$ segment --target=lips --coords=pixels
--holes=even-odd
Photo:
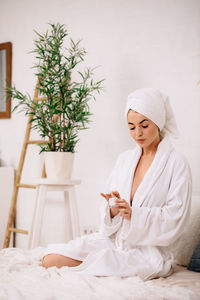
[[[144,142],[146,140],[144,139],[139,139],[136,141],[140,142]]]

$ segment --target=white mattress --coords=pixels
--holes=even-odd
[[[200,274],[199,272],[195,272],[188,270],[186,269],[188,268],[178,265],[177,265],[175,269],[175,272],[170,276],[166,278],[161,278],[152,280],[157,286],[168,287],[170,288],[174,286],[177,286],[186,288],[192,291],[198,296],[197,299],[200,299]]]
[[[177,266],[176,272],[167,278],[160,278],[143,282],[139,277],[119,278],[121,277],[97,277],[70,272],[70,268],[65,267],[58,269],[55,267],[46,269],[41,266],[40,260],[43,255],[44,248],[38,247],[34,249],[27,251],[15,248],[4,249],[0,251],[0,300],[16,300],[20,299],[27,300],[48,300],[60,300],[64,299],[75,300],[116,300],[120,299],[141,300],[188,300],[186,299],[196,300],[200,300],[200,273],[192,272],[181,266]]]

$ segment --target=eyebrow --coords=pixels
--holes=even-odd
[[[138,123],[140,124],[144,122],[144,121],[148,121],[149,120],[145,119],[140,122]],[[128,124],[133,125],[134,125],[134,123],[128,122]]]

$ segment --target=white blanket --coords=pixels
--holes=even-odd
[[[157,279],[147,281],[143,281],[138,277],[133,277],[121,278],[116,276],[106,277],[95,277],[91,275],[82,274],[70,271],[70,268],[65,267],[58,269],[55,267],[46,269],[41,266],[40,261],[43,254],[44,248],[39,247],[32,250],[27,251],[15,248],[8,248],[0,251],[0,300],[61,300],[67,299],[74,300],[116,300],[120,299],[139,300],[159,300],[163,299],[178,300],[196,300],[200,299],[196,293],[186,288],[177,286],[163,287],[156,284]]]

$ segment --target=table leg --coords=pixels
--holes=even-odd
[[[67,235],[67,241],[72,240],[73,238],[72,221],[71,212],[70,214],[71,209],[69,195],[68,191],[64,191],[64,199],[65,207],[66,221],[66,225],[67,229],[66,227]]]
[[[79,236],[80,236],[80,229],[78,213],[78,209],[76,199],[76,195],[74,187],[73,187],[69,189],[68,194],[67,196],[66,192],[65,193],[65,197],[69,198],[67,199],[68,207],[66,207],[66,211],[68,211],[70,215],[68,215],[68,217],[70,221],[72,231],[72,235],[73,239]]]
[[[72,225],[73,233],[74,237],[80,236],[80,226],[79,221],[78,210],[76,196],[75,188],[73,187],[69,192],[69,196],[71,204],[71,213],[73,217],[73,221]]]
[[[28,248],[31,249],[39,245],[40,235],[41,232],[42,218],[44,210],[45,198],[47,187],[44,185],[39,185],[37,188],[37,192],[35,205],[33,217],[32,224],[30,232],[29,243]]]

